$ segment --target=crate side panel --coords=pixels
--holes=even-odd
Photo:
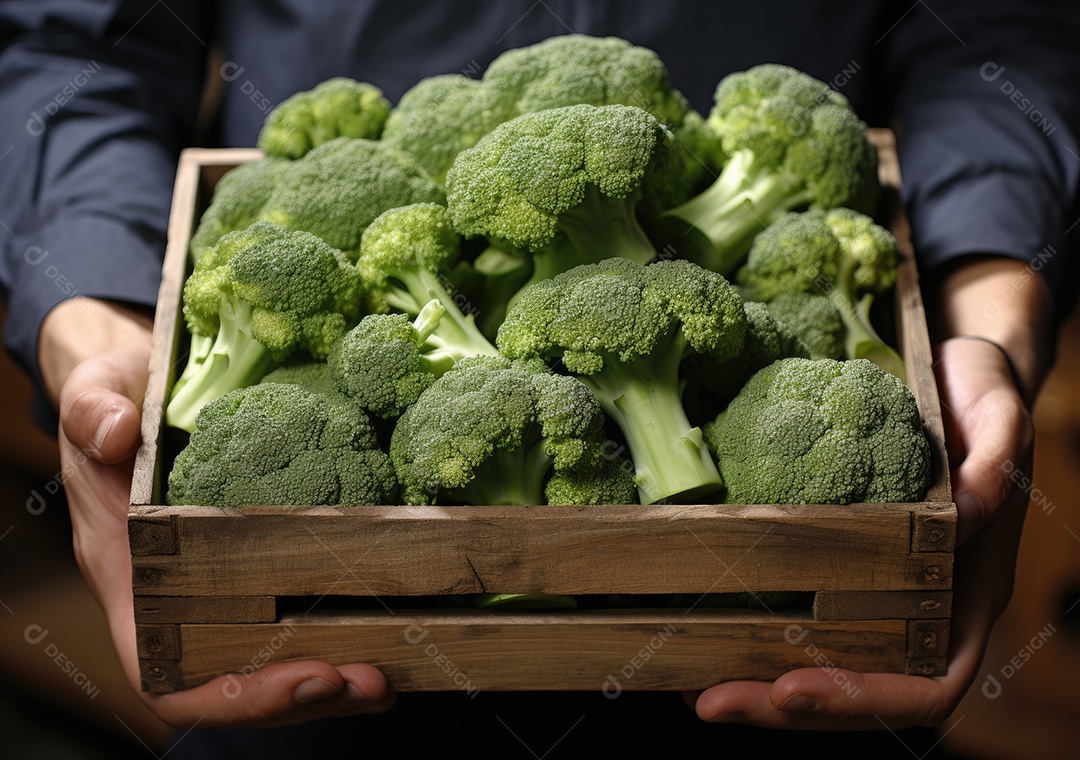
[[[393,689],[401,691],[504,690],[603,690],[611,695],[623,690],[697,690],[732,679],[772,679],[794,668],[827,664],[862,672],[905,672],[907,637],[905,621],[815,623],[805,618],[735,613],[726,611],[673,620],[669,612],[562,616],[538,614],[486,615],[401,615],[371,614],[330,617],[300,616],[285,618],[273,625],[182,625],[184,660],[156,689],[189,688],[225,673],[236,673],[268,651],[272,661],[317,657],[331,663],[370,662],[385,673]]]

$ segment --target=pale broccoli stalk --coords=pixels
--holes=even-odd
[[[646,111],[634,107],[577,105],[524,115],[499,126],[470,149],[459,154],[447,177],[447,203],[456,229],[465,236],[484,236],[530,253],[535,268],[527,286],[582,264],[596,263],[616,255],[644,265],[654,259],[657,252],[636,218],[636,206],[643,196],[642,184],[653,163],[664,160],[672,137],[666,128]]]
[[[368,505],[397,503],[398,485],[389,457],[379,448],[372,425],[364,413],[346,399],[323,388],[313,390],[291,383],[265,383],[236,390],[206,404],[197,416],[187,447],[177,456],[168,479],[168,504],[215,506],[278,505]]]
[[[434,383],[401,415],[392,435],[390,453],[408,504],[459,501],[472,504],[512,504],[523,505],[552,503],[545,484],[561,474],[581,473],[576,477],[615,480],[606,491],[626,498],[634,495],[630,475],[611,470],[602,455],[604,414],[588,389],[576,379],[553,374],[540,362],[514,362],[501,356],[478,356],[463,359]],[[580,495],[585,491],[561,485],[552,495]]]
[[[364,230],[375,218],[388,209],[420,202],[442,203],[445,199],[442,190],[411,158],[380,141],[342,137],[323,144],[296,161],[284,162],[278,173],[276,185],[259,212],[258,218],[289,228],[310,232],[355,260]]]
[[[275,107],[268,115],[258,137],[257,144],[267,155],[290,159],[299,159],[316,147],[339,137],[378,139],[391,107],[381,90],[373,85],[341,76],[323,81],[311,90],[296,93]]]
[[[201,336],[195,341],[191,360],[175,387],[166,411],[167,424],[191,432],[200,409],[210,400],[259,381],[264,374],[298,349],[325,360],[332,346],[358,319],[360,306],[360,279],[343,254],[310,234],[286,230],[261,221],[244,230],[226,235],[202,257],[184,286],[184,312],[191,334]]]
[[[780,360],[755,374],[723,413],[705,429],[706,440],[715,455],[727,488],[725,502],[745,504],[845,504],[857,502],[909,502],[921,500],[930,481],[930,449],[914,396],[901,381],[867,360],[838,361],[791,358]]]
[[[443,348],[452,356],[497,355],[497,350],[476,326],[474,315],[462,313],[444,286],[440,273],[447,271],[458,261],[461,240],[452,227],[446,208],[432,203],[423,203],[392,209],[382,214],[364,231],[357,269],[364,283],[370,312],[379,313],[395,310],[416,317],[433,298],[444,306],[437,330]]]
[[[891,289],[896,277],[896,242],[893,236],[869,217],[849,209],[834,209],[829,211],[813,210],[785,215],[757,237],[744,267],[739,271],[738,281],[755,298],[770,301],[782,294],[808,293],[827,296],[836,308],[844,327],[844,349],[847,359],[867,358],[903,380],[905,376],[904,361],[876,332],[870,320],[870,310],[874,297]]]
[[[728,157],[717,180],[702,193],[661,215],[668,224],[667,236],[690,260],[730,277],[748,251],[754,236],[787,211],[803,207],[826,208],[849,206],[870,212],[877,195],[876,153],[867,136],[866,129],[846,99],[824,83],[790,67],[769,63],[727,76],[718,85],[707,125],[720,136],[722,147]],[[675,232],[681,226],[682,238]]]
[[[463,358],[458,347],[448,345],[436,333],[447,310],[439,300],[432,300],[421,311],[416,320],[411,322],[406,314],[368,314],[333,347],[328,360],[329,370],[337,388],[365,410],[382,418],[397,418],[436,380]]]
[[[635,479],[641,502],[647,505],[665,499],[692,499],[721,489],[722,481],[701,439],[701,431],[690,423],[683,405],[681,366],[687,356],[696,352],[710,355],[721,364],[734,358],[742,348],[747,323],[740,297],[723,277],[685,261],[665,261],[646,267],[618,257],[594,265],[584,265],[529,287],[509,313],[497,336],[497,346],[509,357],[561,359],[566,368],[589,386],[604,410],[622,429],[635,465]]]

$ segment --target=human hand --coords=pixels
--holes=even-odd
[[[1048,299],[1038,280],[1023,291],[1016,291],[1017,275],[1030,274],[1020,261],[978,258],[947,272],[931,295],[932,330],[938,339],[935,368],[941,397],[953,491],[958,513],[958,547],[955,554],[950,657],[947,674],[938,678],[804,668],[788,672],[772,683],[739,681],[720,684],[701,693],[694,706],[702,720],[747,723],[770,728],[857,730],[937,725],[953,712],[977,675],[992,628],[1011,596],[1015,563],[1028,496],[1009,479],[1012,471],[1031,472],[1033,433],[1029,409],[1051,359]],[[1000,295],[1011,293],[1006,304]]]
[[[55,390],[60,413],[59,446],[72,524],[75,556],[86,581],[104,611],[121,664],[132,687],[160,719],[174,728],[250,725],[259,726],[282,725],[323,718],[384,711],[395,701],[380,670],[361,664],[335,666],[314,659],[269,665],[244,679],[240,692],[226,674],[194,689],[168,694],[143,693],[140,688],[127,525],[127,514],[134,457],[140,441],[140,407],[147,380],[150,340],[149,321],[144,317],[102,302],[93,302],[95,319],[87,321],[85,298],[59,305],[42,328],[42,367],[47,387]],[[118,339],[114,342],[83,338],[80,333],[86,330]]]

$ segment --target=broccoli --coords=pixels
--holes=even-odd
[[[341,137],[319,146],[298,160],[285,163],[279,174],[277,183],[257,217],[288,228],[307,231],[319,237],[332,247],[342,250],[353,260],[357,255],[363,230],[382,212],[403,205],[426,202],[443,203],[443,191],[409,157],[380,141]]]
[[[221,506],[272,505],[369,505],[397,503],[398,487],[390,459],[377,445],[374,431],[367,417],[345,398],[310,391],[295,384],[265,383],[235,390],[206,404],[198,414],[189,443],[176,458],[168,480],[167,500],[171,504]]]
[[[901,381],[867,360],[836,361],[789,358],[780,360],[755,374],[723,413],[705,428],[705,436],[725,481],[727,503],[758,504],[791,503],[845,504],[855,502],[903,502],[920,500],[930,482],[930,449],[913,395]]]
[[[635,465],[635,479],[641,502],[647,505],[668,498],[689,499],[719,490],[723,484],[701,437],[701,431],[689,423],[682,399],[682,361],[693,352],[707,354],[720,364],[734,359],[743,348],[747,320],[740,297],[723,277],[681,259],[646,266],[615,257],[595,265],[584,265],[529,287],[508,314],[497,335],[497,345],[509,358],[557,358],[590,387],[604,410],[622,430]]]
[[[655,249],[636,218],[636,206],[643,196],[642,182],[653,164],[664,160],[672,138],[669,131],[647,112],[635,107],[577,105],[523,115],[501,125],[479,141],[476,146],[459,154],[447,176],[447,203],[456,229],[465,236],[484,236],[530,252],[535,270],[526,286],[582,264],[591,264],[617,255],[645,265],[657,256]]]
[[[457,73],[424,78],[404,94],[388,118],[382,140],[413,156],[437,182],[443,182],[457,154],[475,144],[498,125],[524,114],[579,104],[598,106],[622,104],[640,107],[671,128],[679,127],[688,108],[685,98],[670,86],[665,66],[654,52],[614,37],[600,38],[581,35],[564,35],[534,45],[504,52],[494,60],[480,81]]]
[[[190,244],[192,259],[197,262],[205,250],[215,245],[222,236],[229,232],[243,230],[256,220],[260,211],[274,189],[283,160],[267,158],[239,165],[225,174],[216,186],[210,205],[202,216]]]
[[[298,160],[314,148],[339,137],[378,139],[390,111],[390,104],[378,87],[343,77],[337,77],[322,82],[311,90],[296,93],[275,107],[268,115],[258,137],[257,144],[267,155]]]
[[[786,214],[756,238],[746,263],[738,272],[738,282],[755,298],[770,301],[783,294],[809,293],[829,296],[844,325],[844,352],[848,359],[867,358],[904,380],[904,361],[878,335],[869,318],[874,296],[884,293],[894,284],[896,276],[896,241],[890,232],[875,224],[871,218],[850,209],[834,209],[829,211],[817,210]]]
[[[574,485],[575,479],[613,479],[603,493],[622,496],[621,503],[633,498],[632,478],[624,470],[610,467],[603,454],[605,416],[587,387],[576,379],[551,373],[542,362],[514,362],[504,357],[478,356],[463,359],[434,383],[401,415],[391,437],[390,455],[403,488],[406,504],[430,504],[438,499],[477,504],[530,504],[559,503],[554,497],[571,496],[576,504],[585,489]],[[549,478],[557,485],[546,494]]]
[[[481,354],[496,355],[498,351],[476,326],[474,314],[464,314],[444,287],[441,273],[449,269],[456,263],[460,250],[460,239],[451,224],[446,208],[434,203],[422,203],[391,209],[380,215],[364,232],[357,269],[364,284],[369,311],[380,314],[392,309],[417,317],[432,299],[438,300],[446,310],[439,320],[437,336],[445,352],[456,358]]]
[[[707,125],[719,135],[727,159],[717,180],[699,195],[661,215],[668,224],[667,237],[692,260],[726,276],[731,276],[749,249],[754,236],[786,211],[803,207],[822,208],[849,206],[870,212],[876,199],[876,151],[867,138],[866,125],[860,121],[846,98],[823,83],[796,69],[776,64],[766,64],[726,76],[718,85]]]
[[[781,356],[800,356],[813,359],[845,359],[844,338],[845,332],[841,313],[827,296],[807,293],[782,294],[774,296],[767,304],[768,311],[779,327],[783,344]]]
[[[167,424],[191,432],[199,409],[210,400],[228,392],[258,382],[264,374],[295,351],[304,350],[317,359],[326,359],[332,345],[360,318],[360,277],[341,251],[331,248],[310,233],[288,230],[260,221],[243,231],[229,233],[202,256],[184,286],[184,314],[193,339],[187,366],[175,385],[166,413]]]
[[[422,310],[413,323],[405,314],[368,314],[332,348],[328,359],[329,372],[335,387],[365,410],[382,418],[397,418],[410,405],[438,378],[464,357],[447,348],[436,333],[446,309],[439,300],[432,300]]]

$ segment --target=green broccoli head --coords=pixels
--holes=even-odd
[[[434,383],[402,414],[393,433],[390,452],[408,504],[429,504],[441,499],[477,504],[546,504],[545,485],[551,473],[606,473],[602,454],[604,414],[586,387],[573,378],[553,374],[540,362],[515,362],[502,357],[479,356],[463,359]]]
[[[257,222],[244,230],[227,234],[199,260],[184,287],[184,314],[193,337],[187,365],[176,383],[165,415],[169,425],[191,431],[198,411],[208,401],[236,389],[258,382],[273,366],[295,352],[303,350],[319,360],[327,358],[331,346],[360,318],[360,278],[343,254],[309,233],[288,230],[265,222]]]
[[[439,377],[455,364],[455,357],[444,350],[433,337],[446,310],[438,300],[432,300],[421,312],[414,323],[406,314],[368,314],[333,347],[328,362],[330,373],[339,390],[369,412],[383,418],[397,418]]]
[[[308,231],[354,258],[358,252],[363,232],[371,222],[386,210],[409,204],[444,201],[443,192],[431,178],[405,154],[380,141],[341,137],[319,146],[300,159],[286,164],[279,175],[277,184],[257,217],[291,229]]]
[[[781,356],[800,356],[813,359],[844,359],[844,325],[839,311],[827,296],[805,293],[785,294],[776,295],[767,305],[768,311],[779,327],[783,344]]]
[[[897,253],[895,237],[868,217],[851,209],[831,209],[786,214],[756,237],[745,265],[739,270],[738,281],[752,297],[772,301],[781,295],[810,294],[828,296],[844,325],[844,356],[850,359],[868,358],[903,380],[904,370],[902,359],[878,334],[871,323],[870,312],[874,297],[883,293],[896,282]]]
[[[258,137],[257,145],[268,155],[289,159],[299,159],[316,147],[339,137],[378,139],[390,111],[390,104],[378,87],[343,77],[337,77],[322,82],[311,90],[296,93],[278,105],[270,112]]]
[[[755,235],[789,210],[808,207],[825,209],[846,206],[869,212],[874,207],[878,185],[876,152],[867,135],[865,126],[845,98],[824,83],[790,67],[770,63],[726,76],[719,84],[706,126],[719,137],[723,151],[728,157],[717,180],[698,195],[662,215],[672,228],[682,225],[683,246],[687,257],[722,274],[731,275],[746,255]],[[674,239],[673,229],[665,233]]]
[[[637,469],[635,478],[643,504],[675,497],[691,498],[720,489],[721,481],[701,439],[700,430],[689,423],[682,401],[682,361],[692,353],[708,354],[719,364],[732,360],[742,351],[747,321],[740,297],[723,277],[685,261],[665,261],[646,267],[617,257],[594,265],[584,265],[529,287],[511,309],[499,331],[496,343],[507,357],[558,359],[592,389],[603,409],[622,429]]]
[[[726,502],[747,504],[802,503],[843,504],[858,502],[905,502],[921,500],[930,482],[930,449],[913,394],[896,378],[867,360],[838,361],[785,358],[756,373],[723,413],[705,428],[706,440],[716,459],[727,488]]]
[[[689,108],[686,99],[670,85],[666,66],[655,52],[617,37],[599,37],[572,34],[553,37],[536,44],[504,52],[491,63],[483,77],[483,86],[499,91],[504,101],[513,103],[514,116],[580,104],[597,106],[614,105],[635,106],[650,113],[660,122],[672,128],[679,126]]]
[[[642,195],[642,183],[653,161],[661,160],[670,142],[670,132],[647,112],[635,107],[577,105],[524,115],[502,124],[478,142],[476,146],[459,154],[447,176],[447,203],[456,229],[465,236],[486,236],[528,251],[541,251],[560,235],[567,237],[574,254],[565,253],[571,266],[620,254],[644,264],[656,255],[635,217],[635,208]]]
[[[395,473],[387,455],[379,449],[369,420],[345,399],[312,392],[296,384],[267,383],[236,390],[206,404],[199,413],[188,445],[177,457],[168,479],[168,503],[212,506],[279,505],[392,504],[398,499]]]
[[[212,247],[228,232],[243,230],[254,221],[274,189],[283,161],[275,158],[268,158],[239,165],[225,174],[215,188],[210,205],[202,216],[190,244],[191,253],[194,261],[198,261],[207,249]]]
[[[499,93],[462,74],[446,74],[424,78],[405,93],[387,119],[382,141],[411,156],[438,184],[445,182],[446,174],[458,153],[471,147],[499,124],[515,116],[506,103],[499,100]]]

